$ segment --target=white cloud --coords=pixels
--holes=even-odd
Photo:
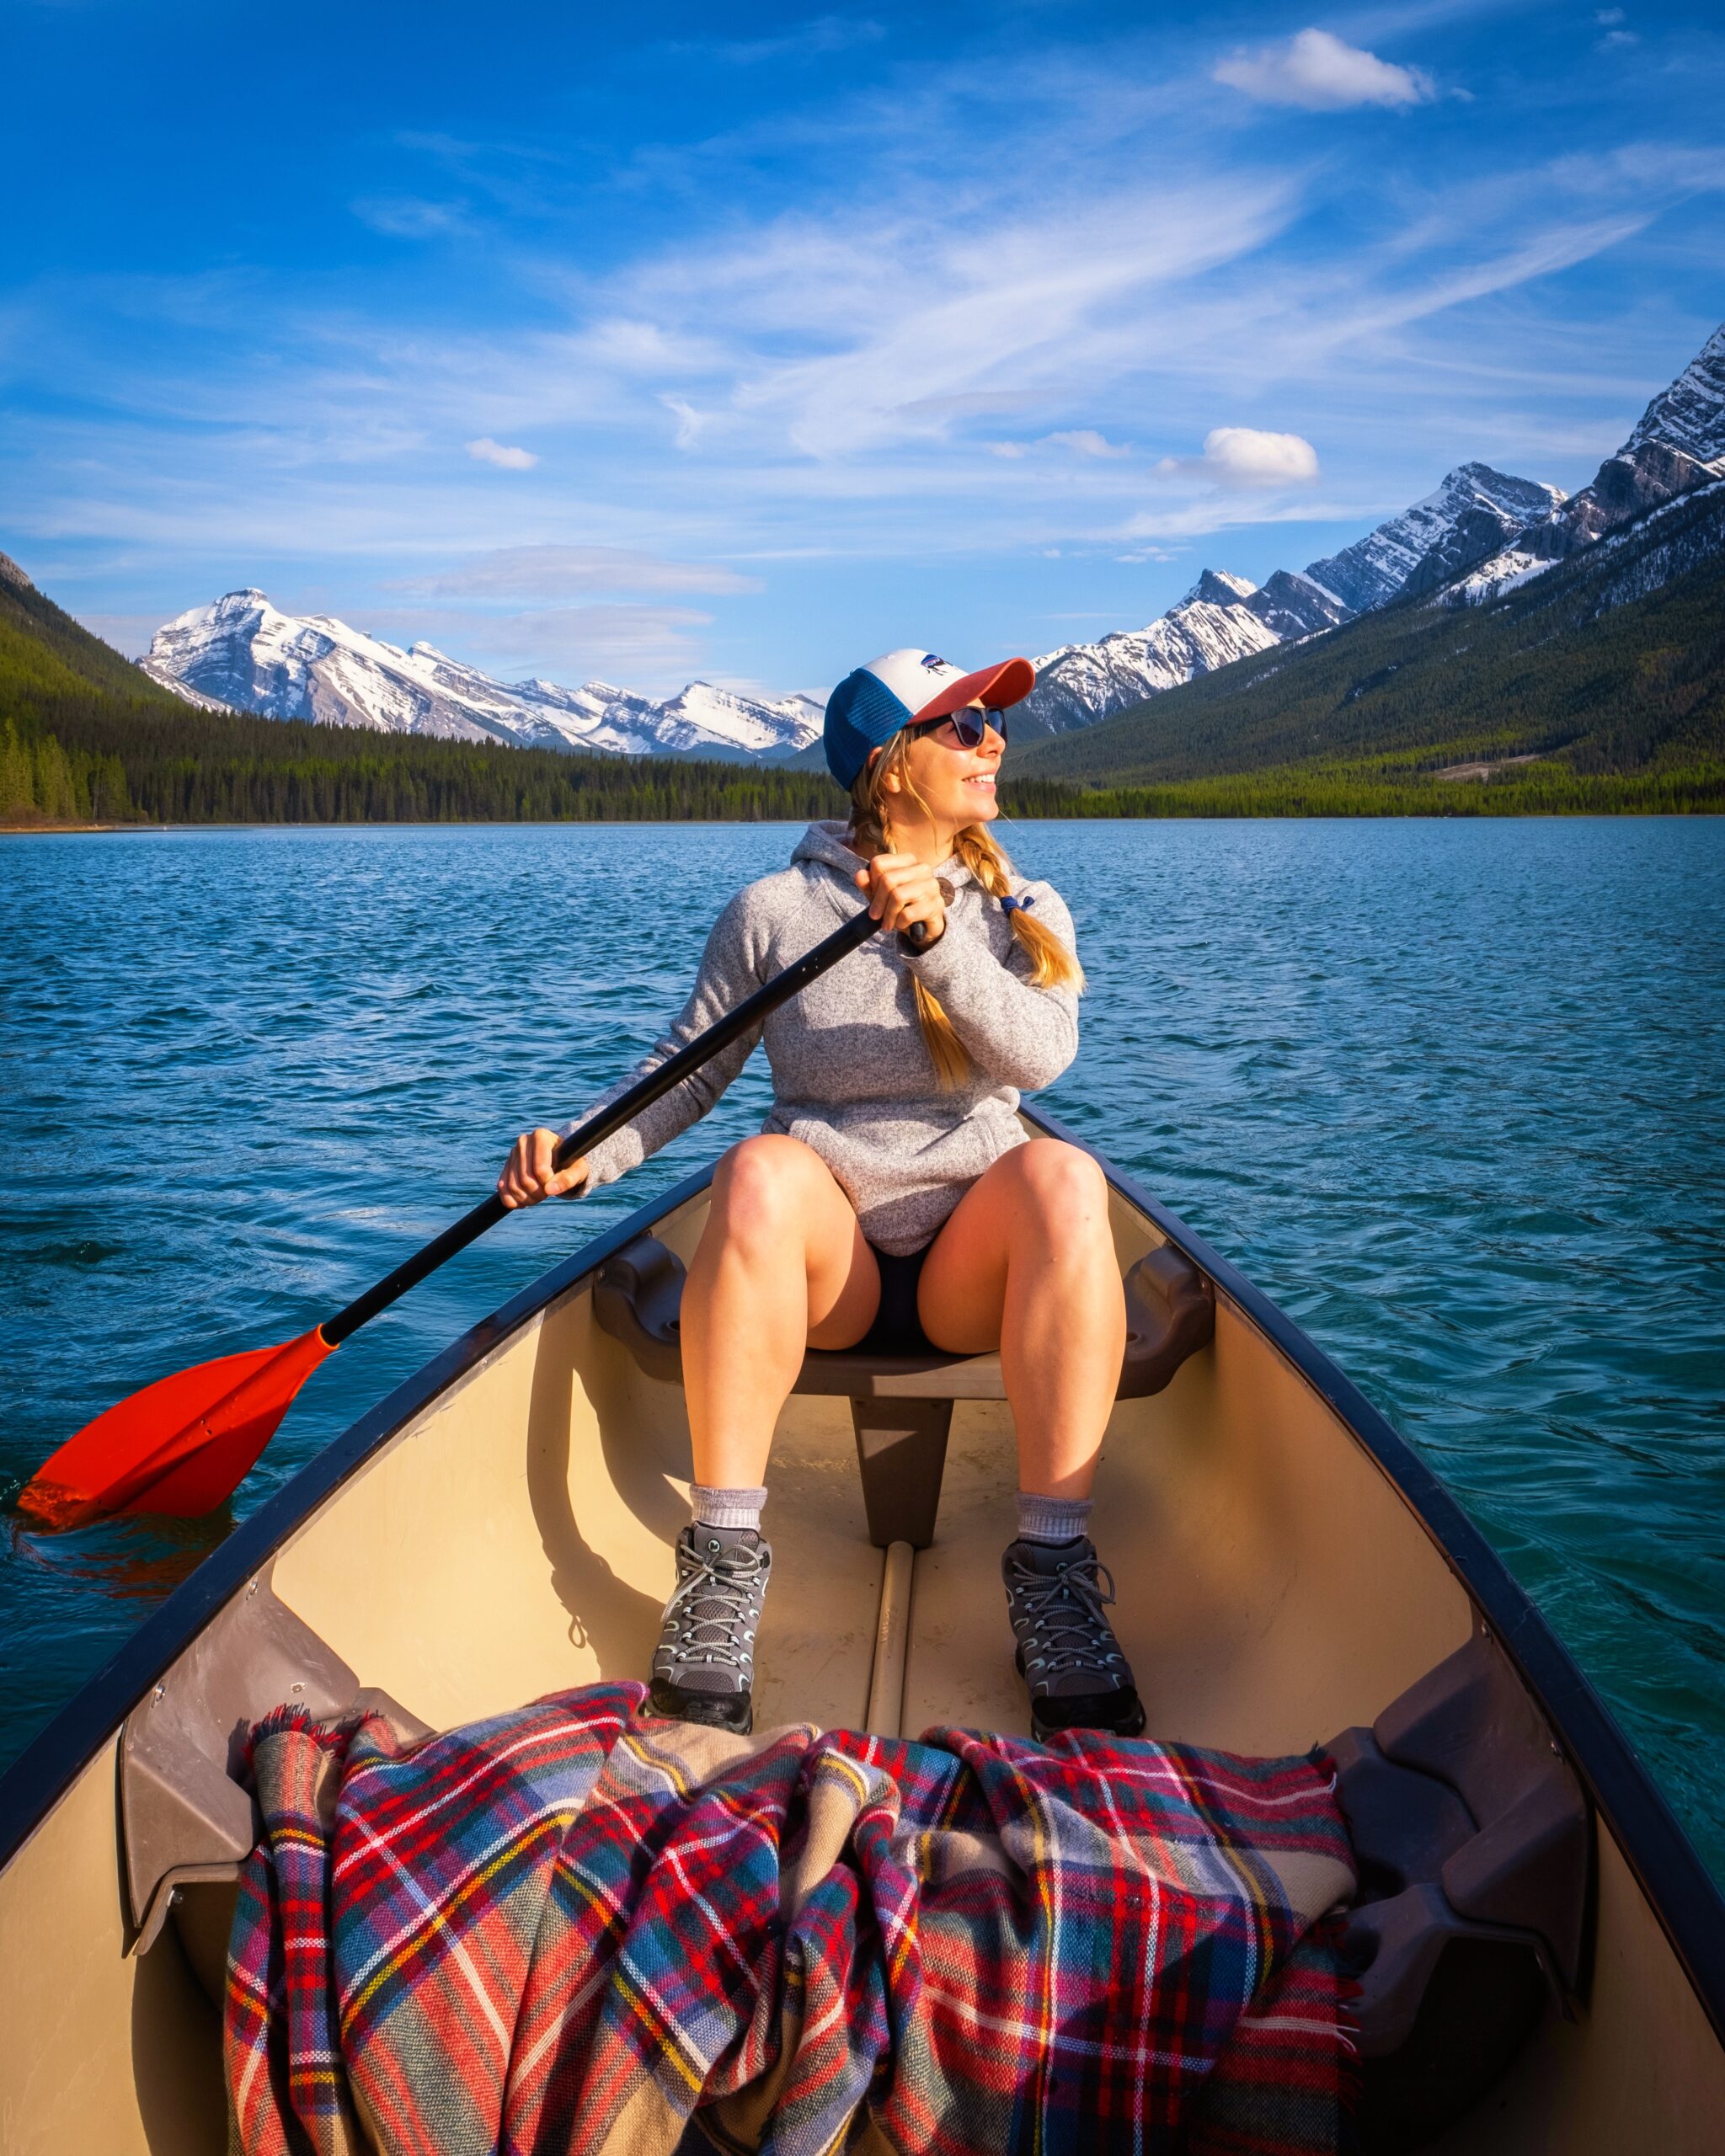
[[[1625,30],[1613,29],[1596,42],[1595,49],[1602,53],[1637,46],[1640,41],[1637,34]]]
[[[1086,429],[1051,433],[1044,440],[1068,449],[1074,456],[1097,459],[1117,459],[1130,456],[1130,450],[1124,446],[1110,443],[1097,430]]]
[[[1271,489],[1315,482],[1319,475],[1318,460],[1312,445],[1300,435],[1228,426],[1212,429],[1205,437],[1200,458],[1163,459],[1156,468],[1162,473],[1210,479],[1215,484],[1244,489]]]
[[[475,460],[502,469],[521,471],[532,469],[541,461],[537,456],[524,448],[501,444],[488,436],[483,436],[466,443],[467,453]]]
[[[1625,11],[1621,8],[1610,8],[1596,11],[1594,20],[1601,26],[1610,28],[1621,24],[1625,19]]]
[[[717,563],[672,560],[643,551],[615,547],[540,544],[493,549],[448,569],[394,580],[387,587],[441,595],[522,600],[553,599],[588,592],[627,592],[738,594],[761,590],[761,581]]]
[[[1307,27],[1284,43],[1236,51],[1215,64],[1214,78],[1261,102],[1315,110],[1336,110],[1365,105],[1400,108],[1429,101],[1436,93],[1432,79],[1420,69],[1390,63],[1322,29]]]

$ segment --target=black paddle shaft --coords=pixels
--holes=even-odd
[[[879,926],[865,909],[790,965],[560,1142],[554,1156],[555,1167],[563,1168],[624,1127],[643,1111],[866,941]],[[494,1193],[320,1327],[327,1344],[335,1347],[504,1218],[510,1209]],[[927,937],[926,925],[917,922],[910,933],[918,943]]]

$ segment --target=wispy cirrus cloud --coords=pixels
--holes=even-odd
[[[466,203],[430,200],[405,195],[362,197],[351,203],[352,213],[372,230],[390,237],[416,240],[446,238],[463,235],[473,230],[473,220]]]
[[[375,606],[344,610],[341,617],[355,627],[405,644],[422,640],[507,675],[541,673],[569,681],[622,672],[633,682],[684,680],[703,662],[702,632],[712,626],[713,615],[698,610],[618,603],[492,613],[448,608]]]
[[[673,560],[635,549],[611,547],[543,544],[495,548],[447,568],[392,580],[392,589],[478,600],[531,600],[563,597],[585,592],[630,592],[734,594],[760,590],[761,580],[717,563]]]

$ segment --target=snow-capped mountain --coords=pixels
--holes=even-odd
[[[531,747],[725,758],[783,756],[818,738],[821,707],[804,695],[766,702],[697,681],[664,702],[595,681],[573,690],[542,680],[506,685],[422,642],[405,650],[328,616],[296,619],[275,609],[261,591],[249,588],[183,614],[158,631],[141,667],[156,680],[190,701],[280,718]]]
[[[1491,603],[1558,562],[1657,512],[1668,504],[1725,478],[1725,326],[1722,326],[1673,384],[1653,400],[1621,448],[1604,462],[1589,485],[1568,499],[1555,514],[1516,535],[1506,547],[1484,560],[1441,594],[1452,606]]]
[[[1653,399],[1618,455],[1631,456],[1646,440],[1666,443],[1703,464],[1725,458],[1725,324],[1722,324],[1674,382]]]
[[[1503,545],[1508,538],[1551,518],[1565,499],[1561,489],[1511,476],[1476,462],[1452,469],[1436,490],[1338,554],[1310,563],[1306,574],[1354,613],[1371,611],[1397,597],[1437,590]]]
[[[1230,573],[1209,570],[1169,611],[1140,632],[1114,633],[1094,644],[1066,646],[1037,660],[1039,684],[1025,707],[1027,715],[1050,733],[1085,726],[1239,658],[1318,632],[1402,595],[1437,590],[1540,519],[1549,519],[1565,499],[1558,489],[1475,463],[1456,467],[1434,493],[1336,556],[1312,563],[1304,572],[1277,571],[1261,589]]]
[[[1241,602],[1255,590],[1245,580],[1206,571],[1199,584],[1173,608],[1141,631],[1114,632],[1095,643],[1065,645],[1034,660],[1039,683],[1024,706],[1025,714],[1051,732],[1065,732],[1228,662],[1275,644],[1279,638]]]

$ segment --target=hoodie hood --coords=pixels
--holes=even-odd
[[[816,863],[837,873],[849,889],[855,889],[854,878],[864,862],[845,841],[850,825],[840,820],[813,822],[798,843],[792,857],[793,864]],[[937,873],[957,888],[975,883],[970,872],[955,855],[940,865]]]

